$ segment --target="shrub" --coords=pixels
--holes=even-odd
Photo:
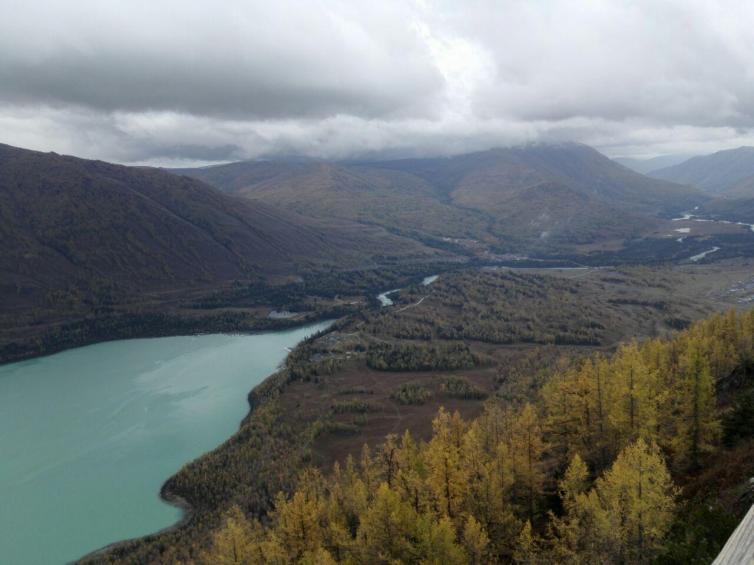
[[[431,398],[432,394],[429,389],[416,383],[404,383],[395,391],[391,394],[391,398],[400,404],[407,405],[421,405]]]

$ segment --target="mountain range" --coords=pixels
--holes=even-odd
[[[451,157],[378,161],[319,161],[307,160],[247,161],[204,168],[173,170],[125,166],[0,145],[0,235],[5,243],[0,251],[0,301],[5,340],[23,333],[31,340],[51,326],[112,312],[153,312],[169,304],[169,312],[193,316],[182,304],[204,304],[202,296],[239,291],[248,309],[261,303],[256,284],[271,289],[327,273],[328,299],[337,304],[339,273],[390,268],[421,270],[421,264],[471,259],[496,260],[503,254],[588,253],[604,244],[618,249],[627,240],[652,234],[668,215],[705,203],[706,198],[696,189],[636,174],[585,145],[569,143],[505,148]],[[264,320],[266,311],[243,312]]]
[[[451,157],[381,161],[304,162],[300,161],[248,161],[194,169],[174,169],[173,173],[202,180],[226,192],[319,218],[335,218],[379,225],[395,232],[430,240],[468,238],[494,244],[506,250],[554,248],[636,236],[655,225],[658,216],[684,210],[705,200],[700,191],[673,183],[649,178],[619,165],[590,147],[575,143],[541,144],[497,149]]]

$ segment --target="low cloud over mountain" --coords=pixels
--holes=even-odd
[[[531,141],[575,140],[589,143],[612,156],[649,156],[672,153],[700,153],[754,142],[754,97],[751,70],[754,66],[754,32],[751,27],[754,7],[735,2],[676,1],[596,3],[577,7],[566,1],[449,3],[440,0],[360,4],[335,0],[308,4],[230,0],[220,6],[196,0],[158,2],[76,0],[63,4],[46,0],[10,5],[9,0],[0,0],[7,5],[0,27],[0,142],[130,163],[195,164],[283,154],[298,154],[330,158],[446,155]]]

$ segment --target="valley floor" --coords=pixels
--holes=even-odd
[[[666,335],[716,311],[747,308],[754,297],[754,259],[729,259],[715,263],[652,267],[553,269],[474,268],[444,272],[430,285],[420,285],[422,275],[390,297],[394,305],[364,307],[362,301],[327,332],[304,343],[291,353],[284,368],[250,393],[251,412],[236,435],[214,451],[188,465],[166,483],[163,493],[187,500],[196,511],[189,522],[178,529],[124,544],[91,559],[96,562],[171,561],[190,558],[207,543],[209,532],[219,524],[220,512],[233,503],[255,516],[266,516],[278,491],[290,491],[300,469],[311,463],[326,471],[350,454],[358,459],[363,444],[378,445],[387,434],[400,434],[408,428],[418,438],[429,438],[432,420],[440,405],[469,419],[479,414],[490,398],[512,407],[535,398],[544,380],[555,370],[572,366],[576,360],[595,352],[611,352],[620,342]],[[744,465],[722,482],[731,493],[749,467]],[[382,289],[401,287],[397,278],[385,280]],[[720,473],[725,469],[712,466],[708,473]]]

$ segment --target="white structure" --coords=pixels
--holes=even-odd
[[[754,564],[754,504],[752,506],[742,521],[733,533],[712,565],[750,565]]]

